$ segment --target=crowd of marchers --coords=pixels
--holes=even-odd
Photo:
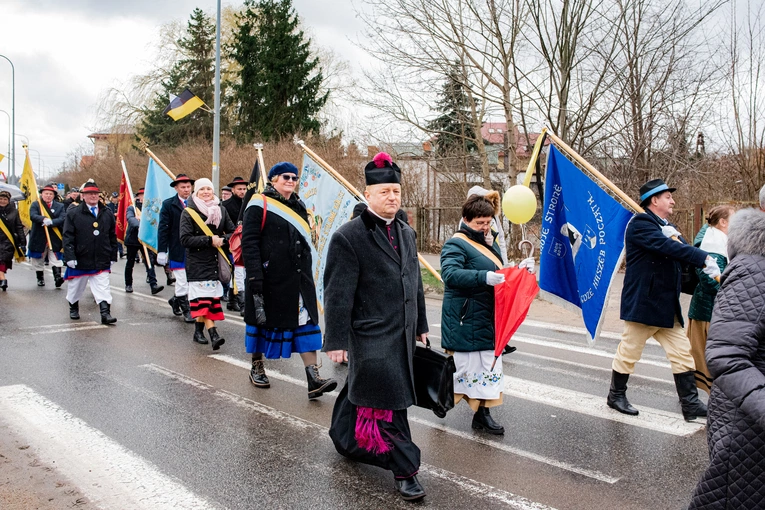
[[[348,365],[348,376],[334,406],[329,434],[340,455],[392,471],[395,488],[405,500],[421,500],[426,492],[417,479],[421,453],[412,440],[406,410],[416,403],[413,358],[417,341],[429,345],[425,301],[417,256],[415,233],[401,207],[401,171],[388,154],[381,153],[365,166],[365,204],[354,209],[353,218],[335,231],[329,245],[324,276],[325,331],[320,330],[308,211],[296,192],[300,171],[292,163],[279,162],[269,170],[266,188],[244,201],[248,182],[238,176],[217,197],[211,180],[179,174],[171,184],[176,193],[161,204],[157,254],[137,241],[144,190],[139,188],[126,214],[127,226],[123,249],[116,236],[117,193],[108,198],[92,180],[60,200],[55,185],[45,185],[30,210],[32,228],[27,234],[9,192],[0,192],[0,290],[8,291],[7,273],[23,254],[31,261],[39,286],[45,286],[45,265],[51,266],[55,288],[65,287],[71,320],[79,320],[81,298],[88,285],[104,324],[114,324],[109,274],[115,261],[125,256],[125,292],[132,293],[134,264],[142,259],[152,295],[166,289],[157,283],[156,266],[161,267],[174,294],[168,301],[172,315],[194,324],[193,341],[218,350],[225,342],[215,323],[225,320],[222,305],[243,315],[246,326],[244,344],[251,357],[250,382],[259,390],[271,387],[264,362],[299,354],[305,367],[309,400],[336,389],[338,381],[320,376],[318,353],[323,350],[331,361]],[[607,405],[620,414],[639,415],[627,398],[627,385],[649,337],[659,342],[670,362],[684,419],[706,419],[710,462],[693,493],[690,509],[759,508],[761,487],[765,487],[765,289],[765,185],[760,192],[760,209],[739,210],[723,204],[708,211],[705,225],[690,243],[670,220],[674,208],[673,188],[659,178],[642,185],[638,200],[645,211],[632,217],[625,235],[626,270],[619,314],[625,325],[613,363]],[[506,283],[501,269],[515,264],[507,259],[498,192],[475,186],[468,193],[456,233],[441,249],[441,267],[445,290],[441,316],[442,348],[454,360],[453,401],[464,401],[474,412],[471,427],[481,433],[502,435],[505,428],[492,417],[490,409],[503,403],[503,363],[494,363],[494,287]],[[686,325],[680,303],[681,290],[693,294]],[[517,268],[535,273],[534,258],[527,258]],[[699,389],[709,394],[708,405],[699,398]]]

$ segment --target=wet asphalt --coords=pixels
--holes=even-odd
[[[97,306],[87,290],[80,304],[81,321],[69,321],[64,288],[57,290],[48,271],[45,288],[37,288],[31,267],[21,264],[9,272],[9,292],[0,294],[0,386],[23,383],[220,508],[411,508],[394,490],[391,473],[349,462],[336,453],[327,433],[336,393],[311,402],[306,395],[305,374],[300,358],[265,362],[273,385],[267,390],[251,386],[246,369],[231,362],[249,363],[243,344],[244,325],[238,313],[227,311],[227,320],[217,324],[227,343],[217,352],[191,341],[194,327],[173,316],[166,301],[172,294],[172,286],[152,297],[137,266],[133,294],[124,293],[123,260],[117,263],[111,276],[115,326],[101,326]],[[491,436],[471,430],[472,411],[461,403],[442,420],[426,410],[412,407],[409,412],[414,442],[422,449],[423,469],[418,477],[428,493],[424,501],[413,506],[435,508],[683,509],[707,461],[705,429],[682,437],[577,412],[575,402],[569,410],[505,394],[504,404],[491,413],[506,428],[505,436]],[[610,380],[610,362],[619,340],[605,337],[589,352],[583,335],[548,327],[523,325],[513,342],[519,350],[503,359],[506,376],[605,398]],[[681,414],[669,367],[640,364],[627,394],[633,404]],[[434,348],[439,346],[440,301],[428,299],[428,315]],[[323,357],[322,375],[345,381],[345,368]],[[661,348],[648,344],[643,359],[667,363]],[[211,358],[212,354],[225,355],[227,361]]]

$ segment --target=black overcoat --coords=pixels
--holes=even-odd
[[[47,240],[43,223],[44,216],[41,213],[39,202],[35,201],[30,205],[30,217],[32,225],[29,237],[28,248],[30,252],[42,253],[47,246]],[[66,208],[62,202],[53,201],[50,210],[52,225],[49,227],[57,227],[61,233],[64,225],[66,213]],[[52,247],[54,252],[58,252],[62,251],[62,241],[51,228],[48,229]]]
[[[214,281],[219,280],[218,259],[218,249],[212,246],[212,238],[205,233],[185,209],[180,218],[180,241],[186,252],[185,270],[188,281]],[[221,220],[218,226],[208,224],[207,226],[214,235],[224,238],[223,250],[228,255],[228,239],[235,228],[225,209],[221,207]],[[186,209],[191,208],[196,210],[203,222],[208,218],[197,209],[192,199],[190,198]]]
[[[3,262],[10,270],[14,259],[14,242],[17,249],[20,249],[21,253],[25,253],[26,245],[26,238],[21,220],[15,205],[11,203],[4,208],[0,208],[0,221],[3,221],[13,238],[13,244],[1,230],[0,233],[0,262]]]
[[[679,242],[664,235],[661,229],[664,221],[648,210],[633,217],[628,225],[625,236],[626,271],[621,299],[620,319],[663,328],[672,328],[676,318],[682,326],[684,322],[680,303],[682,264],[686,263],[698,267],[704,267],[707,253],[690,245],[681,237]]]
[[[299,324],[299,295],[303,297],[304,305],[312,321],[318,326],[319,319],[311,249],[309,244],[293,225],[267,208],[265,225],[262,232],[263,208],[251,205],[244,213],[242,235],[242,251],[247,276],[245,308],[245,323],[255,325],[255,312],[252,296],[256,294],[263,294],[266,316],[265,328],[272,329],[278,328],[295,329]],[[295,193],[287,201],[275,190],[269,186],[264,192],[266,196],[278,200],[296,213],[307,223],[308,218],[305,206]]]
[[[64,251],[64,261],[77,260],[76,270],[96,270],[100,271],[110,269],[112,261],[117,261],[118,245],[115,228],[116,224],[114,216],[110,209],[99,203],[97,217],[93,215],[84,201],[77,205],[67,209],[63,231]]]
[[[229,199],[221,202],[221,206],[226,209],[233,223],[236,224],[239,222],[240,212],[243,205],[243,199],[233,194]]]
[[[424,295],[417,254],[415,232],[401,220],[395,219],[394,238],[398,235],[398,253],[394,250],[386,235],[368,209],[358,217],[343,225],[333,234],[329,247],[324,277],[326,330],[323,351],[347,350],[349,359],[348,377],[349,399],[354,405],[381,409],[402,410],[414,404],[415,400],[412,360],[417,336],[428,331]]]
[[[176,262],[183,263],[186,251],[185,247],[180,243],[179,232],[181,214],[184,208],[182,201],[177,194],[163,201],[160,211],[160,218],[158,230],[158,244],[157,251],[160,253],[168,253],[168,260]],[[192,203],[192,198],[190,195],[186,203]]]

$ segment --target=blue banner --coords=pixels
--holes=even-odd
[[[140,213],[140,223],[138,237],[141,242],[157,253],[158,237],[158,229],[160,217],[160,212],[163,201],[175,195],[175,190],[170,185],[173,181],[158,165],[154,160],[150,158],[144,188],[144,199],[142,209]]]
[[[544,211],[541,231],[539,285],[548,298],[554,296],[553,301],[563,301],[564,306],[572,305],[580,309],[591,342],[595,341],[599,333],[612,280],[623,258],[625,229],[633,214],[602,189],[554,147],[550,146],[545,181]]]
[[[320,310],[324,307],[324,291],[323,278],[329,244],[332,234],[342,225],[349,220],[354,207],[360,200],[308,155],[305,153],[298,189],[299,196],[307,206],[312,242],[317,254],[313,261],[313,273]]]

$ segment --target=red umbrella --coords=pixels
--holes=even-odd
[[[505,282],[494,287],[495,295],[495,360],[492,366],[492,371],[497,360],[512,336],[517,330],[524,320],[532,303],[539,291],[536,277],[525,269],[511,267],[496,271],[505,275]]]

